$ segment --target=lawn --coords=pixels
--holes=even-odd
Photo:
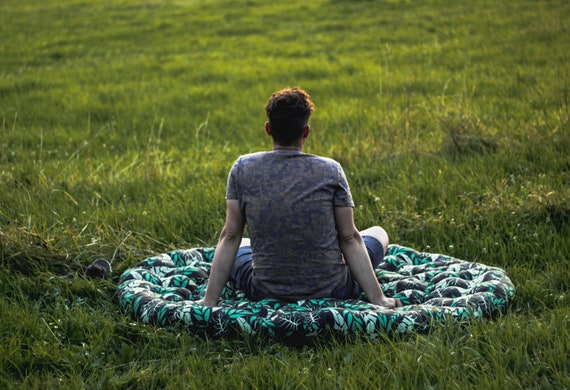
[[[0,345],[0,388],[449,388],[570,388],[570,125],[570,4],[564,0],[473,1],[325,0],[312,1],[210,0],[5,0],[0,3]],[[174,249],[215,245],[225,214],[224,192],[228,169],[240,154],[271,148],[264,130],[264,103],[273,91],[293,84],[307,89],[316,105],[306,151],[334,158],[343,165],[353,193],[357,226],[382,225],[396,244],[504,268],[517,288],[515,300],[504,316],[421,334],[381,340],[324,340],[317,345],[297,347],[260,340],[211,340],[184,329],[165,329],[141,324],[119,312],[115,287],[120,273],[148,256]],[[95,280],[83,277],[85,267],[100,256],[111,261],[114,271],[111,279]]]

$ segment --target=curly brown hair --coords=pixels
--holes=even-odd
[[[314,110],[314,105],[306,91],[297,87],[285,88],[274,93],[267,102],[265,108],[273,138],[279,144],[283,146],[289,146],[293,145],[300,139],[309,120],[311,114]]]

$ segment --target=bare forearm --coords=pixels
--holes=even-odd
[[[222,290],[226,282],[229,278],[234,264],[241,239],[242,238],[237,236],[229,237],[224,237],[222,233],[215,252],[211,269],[207,288],[202,303],[208,306],[216,306]]]
[[[401,300],[393,298],[386,298],[377,279],[365,245],[360,234],[354,224],[353,210],[349,207],[335,207],[334,211],[340,247],[346,262],[354,278],[358,282],[372,304],[383,306],[388,308],[401,306]],[[387,241],[387,234],[384,232]]]
[[[344,238],[340,242],[342,251],[346,262],[350,269],[351,273],[364,291],[371,303],[381,305],[385,305],[385,298],[380,285],[375,274],[365,246],[360,235],[356,231],[353,236]]]

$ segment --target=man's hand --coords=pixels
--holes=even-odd
[[[196,304],[212,308],[217,306],[217,302],[207,301],[206,298],[203,298],[195,302]]]
[[[371,303],[375,305],[380,306],[387,308],[393,308],[402,307],[403,305],[400,299],[396,298],[389,298],[383,297],[383,298]]]

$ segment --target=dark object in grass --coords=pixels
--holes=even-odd
[[[496,152],[498,146],[496,141],[490,137],[488,138],[479,135],[467,134],[459,134],[451,133],[451,143],[447,146],[446,151],[451,154],[456,155],[493,153]]]
[[[565,204],[551,204],[546,206],[546,209],[549,215],[549,217],[552,223],[558,231],[562,231],[567,228],[570,220],[570,201]]]
[[[481,123],[477,116],[469,112],[462,112],[452,112],[448,113],[441,118],[441,128],[447,132],[449,138],[444,145],[444,152],[456,157],[477,154],[481,154],[495,153],[499,145],[497,140],[489,134],[487,130]]]
[[[112,270],[110,263],[106,259],[100,258],[95,260],[87,267],[85,271],[85,275],[92,278],[99,278],[104,279],[108,277]]]

